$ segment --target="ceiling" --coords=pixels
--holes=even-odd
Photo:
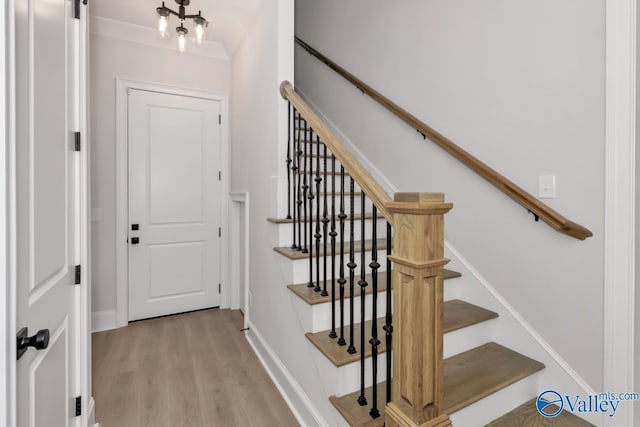
[[[200,9],[205,18],[210,22],[207,33],[207,40],[222,43],[230,56],[242,40],[262,0],[191,0],[191,4],[186,8],[187,14],[196,14]],[[102,0],[92,2],[91,9],[92,15],[152,28],[156,28],[157,22],[156,7],[161,6],[163,0]],[[173,10],[178,11],[178,4],[173,0],[165,0],[165,5]],[[170,19],[170,26],[177,26],[177,18],[173,16]],[[190,22],[187,26],[191,31],[192,26]]]

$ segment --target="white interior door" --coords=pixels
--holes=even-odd
[[[79,175],[79,154],[74,149],[74,131],[78,128],[77,93],[77,21],[73,19],[73,2],[69,0],[17,0],[15,4],[16,58],[16,115],[17,265],[17,327],[28,328],[28,336],[35,336],[38,330],[49,331],[48,343],[44,332],[38,334],[40,341],[35,350],[32,346],[18,359],[16,369],[17,397],[17,423],[19,427],[77,426],[74,407],[75,396],[79,393],[78,320],[79,287],[75,285],[75,266],[79,261]]]
[[[221,183],[219,179],[221,144],[219,117],[221,103],[213,100],[130,89],[128,103],[129,191],[129,320],[134,320],[219,306],[221,199]]]

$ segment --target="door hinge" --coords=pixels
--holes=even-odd
[[[81,402],[82,402],[81,396],[79,396],[75,398],[75,416],[80,416],[82,412],[82,406]]]
[[[76,265],[75,268],[75,277],[74,284],[78,285],[81,284],[81,265]]]
[[[221,293],[221,283],[219,283],[219,293]]]
[[[219,237],[221,237],[221,227],[219,227]]]
[[[79,132],[74,132],[75,142],[74,146],[74,150],[78,152],[81,151],[81,133]]]
[[[74,0],[74,18],[76,19],[80,19],[80,3],[81,3],[86,6],[88,1],[89,0]]]
[[[81,0],[74,0],[74,18],[76,19],[80,19],[80,6]]]
[[[219,114],[219,124],[221,124],[221,114]]]

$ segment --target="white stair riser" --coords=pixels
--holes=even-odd
[[[300,320],[304,319],[304,330],[313,333],[331,328],[331,302],[312,305],[308,304],[291,292],[291,297],[297,307]],[[457,353],[474,347],[475,346],[467,343],[477,343],[480,345],[491,340],[491,335],[483,329],[477,331],[474,327],[468,328],[451,333],[452,337],[452,346],[445,348],[445,352],[450,349],[455,349]],[[382,317],[386,314],[386,291],[378,292],[376,319]],[[449,281],[445,282],[444,289],[444,300],[447,301],[456,298],[448,294],[455,293],[450,290],[455,286],[455,278],[453,282]],[[368,294],[365,301],[366,307],[366,320],[372,319],[372,295]],[[356,314],[356,320],[359,324],[360,308],[360,297],[356,296],[354,303],[354,311]],[[345,324],[349,323],[350,310],[349,299],[345,297]],[[339,286],[337,281],[335,285],[336,291],[336,311],[338,317],[339,314]],[[378,282],[380,286],[386,275],[380,274]],[[331,295],[331,281],[327,281],[327,290]],[[471,329],[470,335],[467,335],[465,329]],[[346,282],[345,287],[347,290],[350,282]],[[335,323],[339,325],[339,316]],[[459,340],[453,336],[462,336]],[[360,280],[358,275],[356,282]],[[359,286],[355,282],[354,286]],[[373,284],[369,283],[369,288]]]
[[[317,212],[317,202],[318,198],[315,192],[315,186],[314,191],[313,207],[311,207],[311,202],[307,197],[307,216],[311,216],[315,217]],[[301,193],[300,199],[296,199],[292,193],[292,217],[294,214],[293,209],[296,208],[295,214],[298,219],[298,213],[296,201],[301,199],[304,203],[304,193]],[[362,213],[359,195],[354,198],[354,213],[357,215]],[[339,229],[339,221],[338,216],[340,212],[339,197],[336,195],[336,229]],[[349,215],[351,211],[349,196],[345,194],[345,201],[344,210],[345,214]],[[327,202],[328,216],[331,212],[331,204],[330,196],[328,196]],[[371,213],[372,209],[369,201],[365,207],[365,213]],[[300,217],[304,218],[304,204],[300,206]],[[320,209],[320,214],[322,217],[324,204],[322,198],[320,198],[321,202]],[[345,219],[345,229],[348,230],[349,226],[349,220]]]
[[[323,388],[329,396],[333,395],[338,396],[344,395],[360,389],[360,360],[340,367],[335,367],[322,353],[316,350],[313,354],[315,364],[319,372],[326,373],[321,376]],[[378,370],[377,381],[380,382],[386,380],[386,353],[382,353],[378,355]],[[365,387],[372,386],[372,381],[371,356],[365,359]],[[384,331],[380,331],[379,340],[384,341]],[[359,343],[360,338],[358,335],[357,339]],[[366,337],[367,340],[371,337]],[[347,347],[345,346],[345,353]]]
[[[331,160],[327,159],[327,169],[325,178],[324,165],[321,158],[320,165],[320,193],[336,193],[335,200],[336,212],[339,208],[342,177],[339,162],[336,161],[336,170],[334,174],[331,169]],[[296,176],[296,185],[303,185],[305,174],[307,178],[307,185],[312,186],[313,193],[317,194],[317,184],[315,180],[317,176],[317,164],[316,158],[313,158],[313,164],[309,164],[310,158],[308,158],[306,167],[304,164],[300,165],[300,170],[296,171],[291,170],[290,174],[291,180]],[[350,186],[351,177],[345,169],[344,179],[345,205],[345,211],[349,205],[349,198]],[[354,179],[354,192],[361,192],[361,188],[358,183]],[[330,210],[330,202],[331,194],[328,194],[328,206]],[[367,206],[371,206],[371,200],[367,198],[366,201]],[[360,203],[359,193],[355,199],[356,203]],[[324,185],[325,179],[327,180],[326,192]],[[297,180],[302,178],[302,182]],[[304,168],[304,173],[301,172]]]
[[[446,301],[457,299],[457,294],[456,289],[458,278],[454,278],[456,279],[445,280],[443,283],[443,300]]]
[[[314,305],[310,311],[311,322],[310,323],[311,330],[309,332],[313,333],[325,330],[330,329],[331,325],[331,302]],[[380,291],[377,295],[377,314],[374,318],[384,317],[386,310],[386,294]],[[371,320],[374,317],[372,312],[373,296],[374,295],[370,294],[365,296],[365,321]],[[354,300],[354,315],[355,313],[354,323],[360,323],[361,317],[360,306],[361,308],[361,296],[356,296]],[[349,326],[351,314],[349,297],[344,299],[344,320],[345,326]],[[336,328],[338,329],[340,325],[339,308],[339,298],[336,298]],[[338,288],[335,293],[338,295]]]
[[[485,344],[493,340],[492,332],[492,328],[497,319],[492,319],[445,334],[443,351],[444,359],[475,348]]]
[[[293,283],[304,283],[309,280],[309,257],[292,261],[293,267]],[[386,249],[378,251],[378,263],[380,264],[379,273],[386,270]],[[344,259],[344,266],[345,278],[349,278],[349,271],[347,264],[349,261],[349,256],[345,252]],[[357,276],[359,277],[360,271],[360,254],[358,251],[355,255],[355,262],[357,266],[355,270]],[[366,272],[368,275],[371,271],[369,265],[371,262],[371,251],[366,254]],[[327,255],[327,273],[330,278],[331,275],[331,256]],[[339,271],[340,255],[335,255],[335,270],[338,276]],[[321,280],[324,280],[323,275],[324,270],[323,263],[323,256],[320,259],[320,274]],[[313,279],[315,282],[316,274],[315,254],[313,260]],[[379,280],[385,280],[380,277],[383,276],[379,274]],[[347,244],[344,249],[349,249]]]
[[[451,351],[455,351],[451,355],[467,350],[485,343],[491,340],[491,334],[486,329],[478,329],[474,326],[450,333],[454,337],[461,336],[461,339],[452,339]],[[301,306],[302,312],[310,318],[306,323],[307,328],[306,331],[314,333],[320,331],[330,329],[331,325],[331,302],[321,303],[322,304],[309,305],[307,310]],[[384,317],[386,310],[386,291],[378,292],[376,318]],[[370,294],[365,297],[365,315],[366,320],[372,319],[372,295]],[[356,296],[354,303],[354,311],[356,315],[356,322],[360,323],[360,296]],[[350,308],[349,299],[345,298],[344,304],[345,308],[345,324],[349,324]],[[336,310],[337,316],[339,315],[339,286],[336,281]],[[447,296],[447,287],[445,283],[445,301],[452,299]],[[327,290],[331,295],[331,282],[327,282]],[[348,281],[344,288],[348,289],[349,283]],[[339,316],[335,322],[339,325]],[[467,329],[472,331],[467,335]],[[446,353],[450,348],[445,348]],[[357,282],[353,286],[358,287]],[[371,282],[368,287],[372,287]]]
[[[495,419],[499,416],[508,412],[512,409],[529,400],[540,392],[538,388],[538,372],[492,394],[469,406],[461,410],[450,415],[453,425],[458,426],[478,426],[485,425]]]
[[[293,239],[293,223],[278,224],[278,246],[291,246]],[[376,233],[379,238],[386,238],[386,220],[382,219],[377,221],[377,228]],[[365,241],[372,238],[373,221],[369,219],[365,219]],[[361,240],[361,220],[354,220],[354,238],[356,241]],[[344,239],[346,242],[350,241],[350,225],[346,222],[345,229]],[[331,248],[331,238],[328,234],[331,230],[330,222],[327,227],[327,248]],[[321,242],[321,248],[324,243],[324,232],[323,228],[324,224],[320,221],[320,232],[322,235]],[[307,243],[309,244],[309,223],[302,223],[302,227],[306,226],[307,232]],[[336,247],[338,248],[340,244],[340,234],[336,238]],[[336,223],[336,232],[340,232],[340,226],[338,220]],[[313,226],[313,233],[314,235],[317,222],[314,219]],[[304,228],[302,228],[302,234],[304,237]],[[315,236],[313,240],[315,251]],[[296,224],[296,237],[298,232]]]

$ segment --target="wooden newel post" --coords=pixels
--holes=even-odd
[[[448,262],[444,257],[444,216],[452,207],[452,203],[444,203],[444,195],[440,193],[396,193],[393,202],[387,204],[393,215],[394,232],[392,260],[394,264],[393,279],[394,310],[393,329],[393,378],[392,399],[385,409],[387,427],[443,427],[452,425],[448,416],[442,412],[443,388],[443,268]]]

